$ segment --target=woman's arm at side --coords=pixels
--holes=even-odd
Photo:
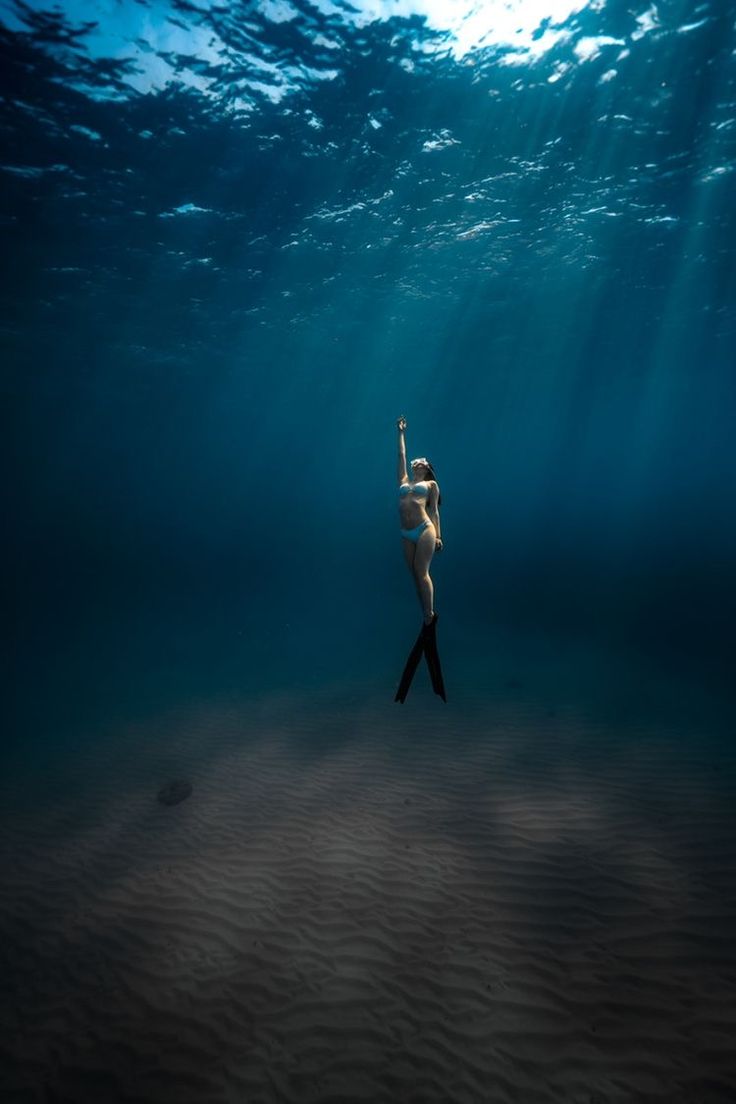
[[[406,425],[406,420],[402,416],[397,420],[398,436],[398,481],[400,485],[408,480],[406,457],[406,447],[405,443],[404,432]]]
[[[442,543],[438,502],[439,500],[439,488],[437,483],[433,481],[429,486],[429,499],[427,509],[427,513],[435,528],[436,536],[438,542]]]

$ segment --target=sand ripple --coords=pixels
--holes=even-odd
[[[578,718],[510,708],[490,726],[475,717],[385,711],[342,718],[316,704],[282,702],[277,706],[211,706],[110,735],[92,749],[5,779],[0,839],[3,878],[2,949],[3,1002],[0,1052],[12,1102],[336,1102],[514,1102],[712,1104],[736,1100],[736,792],[733,753],[699,734],[676,740],[657,730],[619,732]],[[173,776],[192,780],[192,797],[172,808],[157,803],[157,792]]]

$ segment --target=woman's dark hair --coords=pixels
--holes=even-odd
[[[430,479],[437,482],[436,476],[433,467],[431,463],[427,459],[425,467],[427,467]],[[441,493],[438,497],[438,501],[437,505],[440,506],[442,501],[441,498]]]

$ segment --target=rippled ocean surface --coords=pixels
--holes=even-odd
[[[61,0],[51,5],[0,0],[0,327],[6,535],[2,551],[12,642],[0,802],[1,1060],[12,1104],[363,1102],[374,1104],[723,1104],[734,1099],[736,772],[733,749],[736,594],[736,10],[735,4],[601,0],[253,0]],[[422,667],[403,707],[392,698],[421,616],[398,536],[395,419],[404,414],[410,456],[429,456],[441,485],[443,550],[432,563],[447,705],[433,695]]]

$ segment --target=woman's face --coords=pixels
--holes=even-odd
[[[411,468],[413,480],[422,480],[428,471],[426,458],[419,458],[411,461]]]

